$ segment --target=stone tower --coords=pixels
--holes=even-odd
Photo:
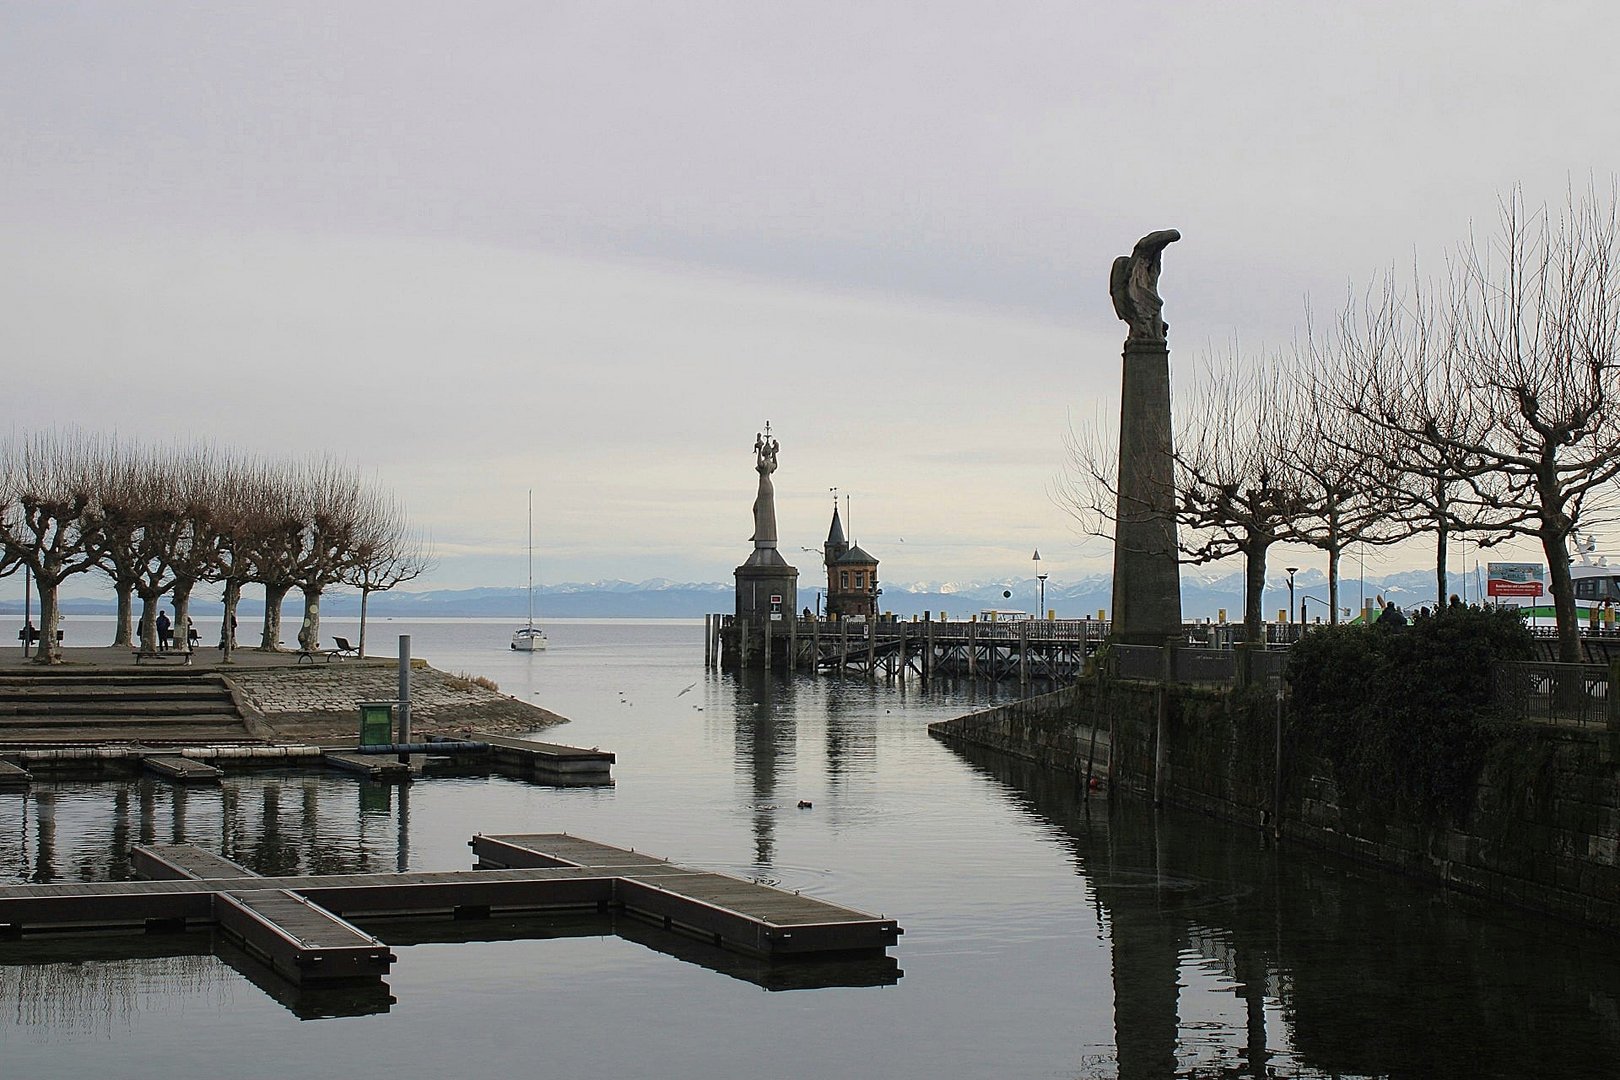
[[[875,618],[877,611],[878,577],[877,571],[878,559],[846,540],[835,497],[830,529],[823,551],[828,583],[826,611],[829,618],[838,619],[853,617]]]
[[[1114,554],[1112,632],[1117,641],[1138,644],[1162,644],[1182,629],[1176,521],[1167,326],[1162,317],[1163,301],[1157,291],[1163,248],[1181,238],[1177,230],[1163,230],[1143,236],[1130,255],[1115,259],[1109,285],[1118,317],[1130,326],[1124,346]]]

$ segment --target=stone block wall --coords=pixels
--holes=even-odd
[[[1620,738],[1599,729],[1571,730],[1525,724],[1493,745],[1470,806],[1455,818],[1431,818],[1412,808],[1393,805],[1353,806],[1343,799],[1329,769],[1321,762],[1283,759],[1282,836],[1387,868],[1436,881],[1466,892],[1596,926],[1620,929]],[[1083,774],[1092,730],[1098,730],[1095,775],[1108,775],[1113,787],[1149,794],[1153,791],[1160,688],[1150,683],[1115,682],[1100,692],[1091,683],[934,725],[930,730],[945,739],[987,747],[1075,775]],[[1166,700],[1163,792],[1164,800],[1253,827],[1271,827],[1277,759],[1276,699],[1212,689],[1174,687]]]

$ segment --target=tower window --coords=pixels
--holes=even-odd
[[[849,589],[849,571],[840,571],[840,589]]]
[[[862,571],[856,571],[854,577],[854,584],[856,589],[860,590],[865,588],[865,573]]]

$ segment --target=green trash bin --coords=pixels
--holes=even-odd
[[[360,718],[359,746],[391,745],[394,740],[394,714],[395,702],[359,702]]]

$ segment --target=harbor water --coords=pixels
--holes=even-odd
[[[381,991],[299,995],[207,931],[0,940],[0,1074],[7,1077],[212,1078],[349,1075],[367,1077],[943,1078],[948,1077],[1610,1077],[1620,1072],[1620,950],[1606,938],[1263,839],[1257,833],[1125,799],[1087,801],[1077,783],[1016,761],[951,749],[927,735],[926,724],[1006,700],[1017,688],[729,675],[704,670],[701,621],[547,621],[548,651],[512,653],[507,620],[373,621],[367,651],[388,655],[402,632],[435,668],[491,678],[505,692],[572,718],[540,737],[618,753],[612,786],[551,787],[473,774],[429,776],[400,789],[293,771],[229,776],[222,787],[179,790],[160,781],[38,782],[29,793],[0,792],[0,880],[11,883],[121,879],[130,843],[197,842],[264,873],[469,869],[473,833],[566,832],[777,885],[898,920],[906,932],[884,962],[768,965],[627,919],[585,914],[515,920],[361,922],[399,957]],[[327,619],[328,632],[353,636],[353,623]]]

